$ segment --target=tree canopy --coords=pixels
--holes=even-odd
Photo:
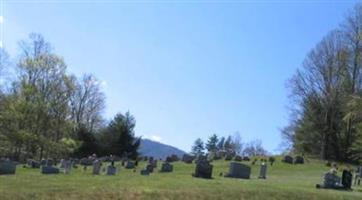
[[[289,126],[282,130],[283,138],[290,142],[293,151],[318,156],[322,159],[331,159],[341,161],[356,161],[361,160],[361,151],[357,147],[361,140],[361,129],[360,125],[362,121],[356,114],[361,112],[361,107],[356,106],[356,99],[361,98],[362,92],[362,31],[362,5],[358,4],[346,17],[340,26],[326,35],[307,55],[302,66],[290,80],[289,85],[293,102],[292,113]]]
[[[19,42],[20,52],[14,63],[9,61],[9,56],[3,48],[0,52],[0,78],[2,80],[5,69],[10,66],[15,68],[14,75],[6,85],[1,80],[0,93],[0,157],[5,156],[17,160],[23,160],[29,158],[57,158],[65,156],[85,156],[96,153],[120,155],[126,151],[136,156],[139,140],[134,139],[135,118],[129,113],[125,115],[118,114],[108,126],[104,125],[106,121],[102,115],[105,107],[105,96],[97,78],[90,74],[86,74],[79,78],[67,72],[67,65],[62,57],[54,53],[50,44],[39,34],[30,34],[28,39]],[[119,134],[115,140],[105,142],[118,146],[117,148],[101,149],[99,135],[105,131],[110,134]]]

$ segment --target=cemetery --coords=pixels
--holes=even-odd
[[[362,200],[362,2],[339,0],[330,2],[325,0],[270,1],[224,0],[140,0],[136,1],[118,0],[0,0],[0,200],[233,200]]]
[[[1,199],[26,199],[30,196],[38,198],[47,198],[49,194],[62,199],[157,199],[160,197],[166,199],[199,199],[196,193],[204,195],[202,199],[218,199],[222,197],[233,199],[248,197],[247,199],[260,199],[264,196],[268,196],[268,199],[307,199],[360,199],[362,195],[362,187],[360,183],[361,167],[340,164],[336,170],[331,172],[334,168],[329,167],[322,161],[310,159],[302,164],[291,164],[283,161],[284,157],[279,156],[272,159],[274,164],[270,165],[269,158],[252,158],[248,161],[225,161],[224,159],[212,161],[207,160],[207,157],[199,156],[192,163],[180,161],[170,162],[162,161],[159,165],[155,164],[157,159],[152,158],[140,161],[135,167],[135,161],[127,160],[122,167],[122,161],[112,163],[106,159],[91,158],[92,163],[73,160],[63,160],[58,163],[52,161],[40,162],[40,168],[32,168],[33,162],[22,164],[5,161],[0,161],[0,193]],[[352,174],[347,168],[353,169]],[[134,198],[128,197],[138,196]]]

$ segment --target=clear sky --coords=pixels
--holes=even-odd
[[[288,124],[288,91],[286,87],[287,81],[301,64],[308,51],[325,35],[341,23],[348,10],[356,3],[352,1],[246,1],[115,1],[82,1],[78,0],[52,1],[25,1],[9,0],[4,2],[3,45],[14,59],[17,51],[17,41],[26,38],[30,32],[41,33],[53,46],[56,53],[64,57],[70,72],[79,75],[83,73],[91,73],[104,82],[103,87],[107,97],[105,115],[109,120],[115,113],[130,111],[137,119],[136,134],[147,138],[151,138],[189,151],[194,140],[199,137],[203,139],[214,133],[224,136],[239,131],[244,141],[261,139],[265,147],[272,152],[276,150],[281,142],[280,129]]]

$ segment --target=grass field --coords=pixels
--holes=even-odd
[[[135,173],[131,170],[123,169],[115,176],[109,176],[103,175],[95,176],[91,175],[91,168],[84,172],[81,168],[73,170],[70,175],[41,175],[39,169],[28,169],[18,166],[16,175],[0,176],[0,200],[33,199],[65,199],[69,200],[78,199],[97,200],[112,199],[181,199],[179,200],[192,199],[198,200],[207,199],[266,199],[270,200],[295,199],[326,199],[330,200],[339,199],[362,199],[362,186],[354,187],[352,191],[343,191],[315,189],[315,184],[320,183],[322,174],[329,169],[321,162],[315,161],[307,163],[303,165],[291,165],[282,163],[278,160],[272,167],[268,166],[268,176],[266,180],[256,179],[260,169],[257,165],[252,167],[252,176],[250,180],[235,179],[220,177],[220,172],[228,172],[228,162],[222,161],[214,161],[213,179],[209,180],[194,178],[191,175],[195,168],[194,164],[186,164],[179,162],[174,163],[174,173],[154,173],[149,176],[140,176],[139,170]],[[140,163],[138,168],[143,168],[146,163]]]

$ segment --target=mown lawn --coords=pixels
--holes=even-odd
[[[185,164],[180,162],[174,163],[174,173],[154,173],[149,176],[141,176],[138,170],[135,174],[132,170],[123,169],[115,176],[108,176],[104,175],[92,176],[90,167],[85,173],[81,168],[72,171],[70,175],[41,175],[39,169],[26,169],[19,166],[15,175],[5,176],[0,176],[0,200],[33,199],[65,199],[69,200],[76,199],[98,200],[107,199],[179,199],[181,200],[190,199],[200,200],[205,199],[266,199],[270,200],[295,199],[326,199],[330,200],[339,199],[362,199],[362,186],[354,187],[352,191],[343,191],[315,189],[315,184],[320,183],[322,174],[328,169],[323,163],[315,161],[301,165],[291,165],[282,163],[278,160],[272,167],[268,166],[268,176],[266,180],[257,179],[259,171],[259,166],[253,166],[252,171],[252,178],[248,180],[235,179],[220,177],[220,172],[228,172],[228,162],[222,161],[214,161],[213,179],[209,180],[194,178],[191,175],[195,168],[194,164]],[[146,163],[140,163],[139,168],[143,168]]]

